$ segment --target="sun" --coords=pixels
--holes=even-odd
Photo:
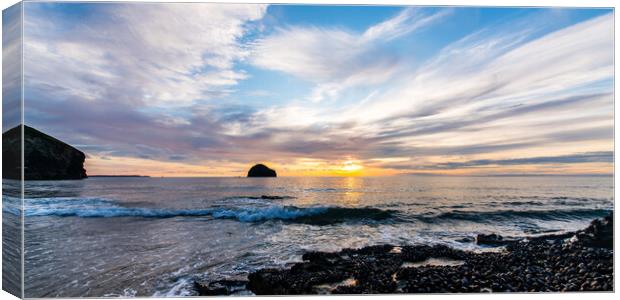
[[[345,161],[340,169],[342,172],[351,173],[361,170],[363,168],[361,165],[357,164],[353,161],[349,160],[350,161]]]

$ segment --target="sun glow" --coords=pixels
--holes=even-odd
[[[359,171],[364,168],[363,167],[355,162],[350,160],[346,161],[345,161],[340,169],[342,172],[349,173],[354,173]]]

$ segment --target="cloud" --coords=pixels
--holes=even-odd
[[[390,41],[430,25],[449,14],[449,10],[445,10],[432,14],[425,13],[418,9],[406,8],[394,17],[371,27],[361,33],[352,32],[341,29],[316,27],[286,27],[276,29],[274,33],[255,41],[250,59],[250,63],[265,69],[283,72],[316,84],[315,88],[309,99],[317,102],[322,100],[335,98],[345,89],[367,84],[379,84],[391,78],[399,67],[400,61],[394,56],[388,54],[384,46]]]
[[[579,88],[613,77],[613,15],[607,14],[548,34],[534,40],[530,37],[532,30],[523,30],[515,32],[507,32],[496,31],[491,35],[476,33],[466,37],[441,50],[436,57],[405,77],[401,78],[400,83],[376,101],[360,109],[363,116],[373,120],[389,118],[403,114],[423,116],[444,114],[448,115],[450,111],[462,110],[487,105],[496,109],[503,109],[510,106],[547,101],[549,97],[556,97],[568,92],[575,94]]]
[[[25,24],[25,76],[26,122],[99,157],[138,157],[156,160],[178,160],[182,158],[195,163],[204,159],[201,150],[205,147],[223,147],[228,144],[221,133],[228,122],[243,115],[247,108],[232,109],[225,117],[230,119],[216,121],[216,110],[205,104],[232,93],[237,83],[250,75],[236,65],[247,58],[248,50],[242,40],[256,29],[257,23],[266,12],[266,5],[149,3],[134,4],[108,3],[87,4],[59,3],[28,3],[25,13],[28,17]]]
[[[247,25],[262,18],[267,7],[260,5],[210,4],[195,3],[187,4],[154,3],[128,4],[85,4],[85,11],[91,11],[86,19],[71,19],[66,10],[78,9],[75,4],[59,5],[57,10],[49,10],[45,4],[30,3],[27,7],[27,17],[25,25],[26,81],[32,89],[43,84],[56,91],[54,99],[75,98],[93,101],[121,101],[138,105],[156,105],[179,106],[228,94],[237,83],[248,76],[244,71],[235,68],[235,64],[247,58],[248,50],[240,41],[247,32],[253,29]]]
[[[437,165],[423,167],[420,169],[456,169],[480,166],[497,165],[503,166],[508,165],[557,164],[595,163],[599,162],[608,163],[612,163],[614,158],[614,153],[611,151],[602,151],[600,152],[590,152],[559,156],[549,156],[496,160],[476,160],[461,162],[455,162],[436,164]]]
[[[21,8],[22,4],[16,4],[2,11],[2,29],[3,33],[2,40],[2,61],[3,59],[2,70],[3,75],[2,90],[3,98],[2,102],[3,122],[2,120],[3,131],[6,131],[21,123],[21,93],[22,89],[21,78],[21,57],[22,53],[21,48]]]
[[[408,75],[383,85],[382,92],[371,95],[356,104],[344,107],[314,103],[294,104],[257,112],[261,124],[271,124],[278,128],[294,128],[290,133],[278,132],[278,144],[287,151],[322,156],[353,154],[361,158],[370,158],[374,155],[389,156],[442,155],[477,155],[501,151],[508,155],[514,155],[515,151],[543,151],[544,147],[563,152],[562,147],[585,151],[593,147],[597,149],[612,147],[613,117],[613,91],[611,83],[613,76],[613,15],[608,14],[566,28],[541,35],[532,35],[537,29],[525,28],[519,32],[495,30],[491,35],[484,29],[447,46],[425,64],[403,73]],[[317,55],[314,63],[321,66],[324,59]],[[300,50],[301,55],[306,55],[305,50]],[[319,129],[315,134],[310,128]]]
[[[187,159],[187,157],[183,155],[172,155],[167,159],[174,161],[181,161]]]
[[[495,121],[508,118],[514,118],[531,113],[542,113],[546,112],[551,113],[557,112],[563,108],[573,109],[578,106],[590,106],[594,104],[605,105],[613,95],[609,92],[604,94],[594,94],[580,95],[559,99],[550,99],[545,102],[528,105],[521,104],[501,110],[486,107],[473,112],[467,116],[462,116],[441,122],[428,122],[421,126],[405,130],[401,128],[397,130],[389,130],[378,134],[383,138],[404,137],[445,132],[450,131],[466,131],[473,126],[476,127]],[[413,118],[419,117],[415,114]]]
[[[419,9],[410,7],[402,10],[399,14],[392,18],[368,28],[362,35],[362,40],[370,42],[375,41],[389,41],[403,36],[416,30],[429,25],[441,18],[449,14],[450,10],[443,10],[434,14],[425,14]]]

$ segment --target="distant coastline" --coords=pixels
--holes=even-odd
[[[98,177],[138,177],[149,178],[152,176],[142,175],[90,175],[87,177],[91,178]]]

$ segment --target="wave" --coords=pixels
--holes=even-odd
[[[272,220],[278,220],[319,225],[324,225],[351,221],[372,220],[383,220],[393,217],[392,211],[388,211],[370,207],[354,208],[327,206],[302,207],[275,205],[260,207],[224,208],[199,208],[185,209],[159,208],[129,207],[122,206],[113,200],[98,198],[40,198],[36,199],[27,199],[25,209],[25,217],[34,217],[50,216],[63,217],[103,218],[122,217],[164,218],[181,217],[211,217],[215,219],[232,219],[242,222],[260,222]]]
[[[456,220],[482,222],[495,222],[513,219],[535,219],[547,221],[556,221],[580,219],[591,219],[604,216],[611,212],[611,209],[591,208],[585,208],[581,209],[563,209],[545,210],[526,210],[522,211],[516,210],[484,211],[460,211],[458,210],[436,214],[430,214],[415,216],[416,219],[429,223],[445,220]]]
[[[22,199],[19,197],[15,197],[3,194],[2,197],[2,212],[17,216],[21,216],[22,206]]]
[[[202,208],[164,208],[134,207],[137,203],[121,203],[109,199],[93,197],[56,197],[52,198],[43,198],[25,199],[24,213],[25,217],[49,216],[64,217],[102,218],[123,217],[162,218],[185,217],[207,217],[215,219],[231,219],[243,222],[263,222],[271,220],[279,220],[288,222],[324,225],[349,222],[390,220],[400,222],[414,222],[435,223],[439,222],[468,221],[483,223],[494,223],[522,219],[533,219],[547,221],[558,221],[590,219],[604,216],[610,212],[609,207],[540,209],[515,210],[511,209],[495,210],[463,210],[461,206],[452,206],[450,210],[439,212],[430,212],[419,214],[412,212],[408,213],[390,208],[322,206],[299,207],[290,205],[275,204],[271,202],[260,201],[256,203],[236,203],[226,206],[213,206]],[[4,212],[19,214],[19,206],[6,205],[9,199],[5,198]]]
[[[549,205],[545,203],[540,201],[492,201],[494,202],[490,202],[486,205],[497,207],[498,206],[541,206]]]
[[[211,214],[215,218],[227,218],[236,219],[243,222],[254,222],[270,220],[286,220],[298,223],[304,223],[316,225],[325,225],[357,220],[376,221],[388,219],[393,217],[393,211],[388,211],[369,207],[357,208],[336,207],[330,206],[307,207],[303,208],[292,206],[274,206],[265,208],[227,209],[215,211]]]

